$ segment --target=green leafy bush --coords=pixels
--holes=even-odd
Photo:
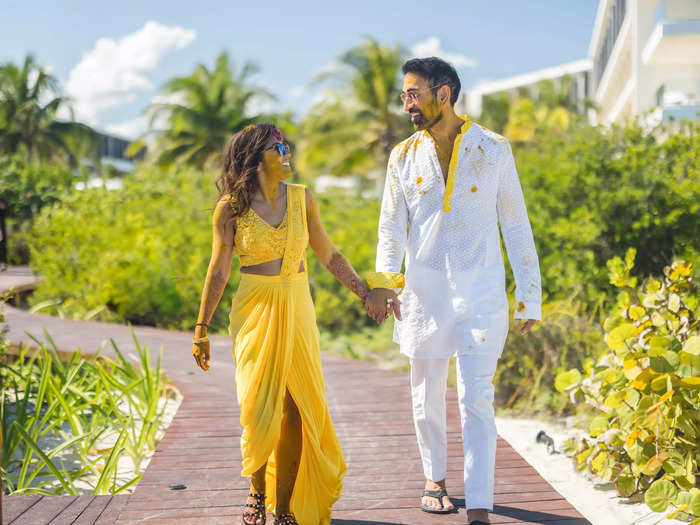
[[[603,335],[595,316],[586,312],[590,307],[573,297],[565,300],[544,303],[542,307],[543,321],[537,323],[527,335],[519,334],[521,321],[511,321],[509,332],[503,352],[498,364],[494,381],[496,392],[495,398],[496,406],[503,410],[511,410],[518,413],[558,414],[570,409],[566,396],[554,389],[554,379],[558,372],[572,368],[582,368],[599,357]]]
[[[72,192],[75,184],[85,178],[83,175],[76,175],[69,170],[56,164],[27,163],[20,154],[10,156],[0,156],[0,202],[5,207],[4,212],[8,222],[8,258],[10,263],[25,264],[30,260],[27,245],[27,233],[31,227],[33,218],[45,207],[61,201],[68,193]]]
[[[606,261],[632,247],[637,249],[639,256],[634,272],[638,276],[657,274],[674,259],[684,259],[697,265],[700,261],[698,242],[700,232],[700,123],[686,123],[677,131],[662,128],[647,130],[635,125],[609,128],[585,126],[570,127],[566,133],[541,134],[535,142],[516,148],[515,155],[539,256],[544,294],[550,300],[564,299],[575,293],[592,311],[602,299],[614,298],[607,281]]]
[[[323,223],[334,243],[348,259],[361,277],[374,270],[377,238],[377,226],[379,215],[379,204],[374,200],[337,196],[332,197],[320,195],[317,198]],[[309,250],[309,276],[319,327],[323,330],[329,330],[337,334],[377,325],[367,315],[361,301],[322,266],[311,250]]]
[[[44,277],[31,300],[32,304],[54,304],[68,314],[80,317],[105,307],[96,317],[101,320],[114,320],[173,328],[190,329],[197,315],[201,290],[211,252],[211,216],[215,200],[214,189],[210,178],[201,172],[185,168],[174,171],[144,170],[125,178],[123,189],[111,191],[98,188],[72,194],[61,203],[49,207],[37,218],[30,243],[33,269]],[[222,331],[228,322],[226,308],[219,308],[214,323]],[[238,281],[238,274],[235,270],[222,302],[230,301]]]
[[[589,469],[602,478],[615,483],[621,495],[643,494],[651,509],[660,512],[674,506],[673,516],[684,513],[700,518],[700,491],[696,488],[700,455],[700,338],[697,319],[699,300],[692,281],[692,264],[679,260],[664,269],[664,279],[649,277],[638,288],[637,278],[631,275],[635,253],[631,248],[623,261],[618,257],[609,262],[610,282],[621,290],[613,313],[604,323],[608,351],[582,374],[578,369],[560,372],[556,379],[557,390],[568,392],[578,406],[590,407],[592,412],[588,428],[589,438],[567,443],[568,450],[574,454],[580,469]]]

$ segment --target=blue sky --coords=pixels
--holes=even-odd
[[[119,2],[24,0],[0,0],[0,62],[21,60],[29,51],[57,77],[63,89],[74,99],[78,117],[96,127],[132,138],[145,127],[144,111],[170,77],[188,74],[198,62],[210,66],[219,52],[225,50],[235,62],[254,61],[262,70],[252,80],[278,97],[271,109],[290,109],[300,116],[310,107],[320,88],[311,84],[317,73],[332,65],[334,59],[369,35],[386,44],[402,44],[409,50],[441,53],[458,65],[464,89],[481,81],[501,78],[586,57],[598,1],[594,0],[434,0],[430,1],[358,0],[343,2],[257,0],[248,2],[236,1],[123,0]]]

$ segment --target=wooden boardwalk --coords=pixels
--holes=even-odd
[[[113,496],[47,497],[32,495],[4,497],[4,525],[109,524],[215,525],[240,523],[240,513],[248,488],[247,480],[240,477],[239,413],[235,400],[230,338],[212,337],[212,368],[207,374],[196,368],[190,354],[191,334],[137,326],[134,330],[140,343],[148,345],[154,355],[163,346],[163,364],[169,378],[181,391],[185,398],[133,494]],[[405,374],[380,369],[369,363],[324,354],[323,363],[329,406],[348,465],[342,498],[334,505],[333,525],[430,524],[466,524],[463,490],[461,440],[456,392],[448,391],[448,488],[460,511],[450,515],[428,515],[417,508],[424,481],[412,422],[409,382]],[[498,439],[495,506],[492,523],[529,523],[579,525],[590,523],[526,463],[505,441]],[[25,330],[39,338],[45,328],[62,351],[80,348],[91,353],[110,337],[127,353],[135,348],[127,326],[66,320],[24,312],[8,306],[4,309],[9,329],[8,338],[15,343],[32,344]],[[174,491],[167,487],[172,484],[186,484],[186,490]]]

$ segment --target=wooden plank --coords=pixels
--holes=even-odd
[[[92,503],[96,496],[92,495],[85,495],[83,496],[79,496],[58,515],[48,523],[51,525],[72,525],[88,506]]]
[[[34,505],[11,522],[11,525],[44,525],[49,523],[76,500],[78,496],[45,496]]]
[[[3,496],[2,519],[0,522],[6,525],[10,524],[21,515],[41,500],[43,496],[35,494],[17,494],[15,495]]]
[[[130,495],[115,495],[110,497],[110,500],[100,515],[95,522],[95,525],[113,525],[118,521],[121,512],[127,503]]]
[[[73,525],[94,525],[111,500],[113,496],[105,495],[98,496],[95,496],[91,502],[76,519],[73,523]]]

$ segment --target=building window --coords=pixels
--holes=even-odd
[[[595,67],[596,79],[596,84],[598,84],[604,73],[608,61],[613,49],[621,27],[625,17],[626,9],[626,0],[616,0],[613,4],[603,34],[603,41],[597,56]]]

